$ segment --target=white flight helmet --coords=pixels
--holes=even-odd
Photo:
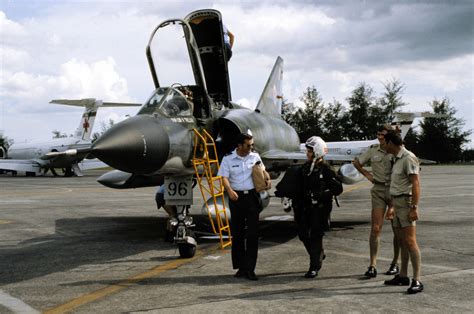
[[[312,136],[306,141],[305,146],[308,148],[312,148],[314,153],[314,159],[316,160],[322,157],[326,154],[328,150],[327,145],[323,139],[317,136]]]

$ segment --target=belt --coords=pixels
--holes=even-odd
[[[252,190],[248,190],[236,191],[235,192],[240,195],[247,195],[247,194],[255,192],[255,189],[250,189]]]
[[[392,195],[393,198],[397,198],[402,197],[411,196],[411,194],[401,194],[399,195]]]
[[[390,186],[390,183],[381,182],[375,181],[373,181],[373,184],[382,185],[386,186]]]

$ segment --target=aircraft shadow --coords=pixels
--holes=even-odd
[[[0,250],[0,285],[10,284],[59,272],[67,271],[88,264],[106,264],[112,261],[116,264],[119,259],[152,250],[171,250],[177,246],[163,240],[167,218],[161,217],[89,217],[78,219],[60,219],[56,221],[55,234],[36,238],[24,241],[13,247]],[[298,235],[293,221],[262,221],[260,229],[261,248],[286,243]],[[205,216],[194,216],[197,224],[194,230],[208,233],[211,229]],[[179,258],[178,250],[175,250],[176,257],[156,257],[155,261],[167,261]],[[219,240],[213,240],[198,238],[198,243],[217,243]],[[354,222],[346,223],[337,223],[349,228]],[[221,276],[225,282],[234,278],[230,276]],[[197,280],[204,284],[207,280],[198,276]],[[156,283],[164,284],[161,277]],[[220,281],[218,276],[214,280]]]
[[[163,242],[163,236],[165,231],[166,219],[158,217],[89,217],[80,219],[62,219],[56,220],[54,234],[23,241],[14,247],[10,247],[0,250],[0,285],[18,282],[62,271],[66,271],[85,264],[99,264],[151,250],[168,250],[174,248],[172,244]]]

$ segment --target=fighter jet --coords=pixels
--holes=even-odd
[[[64,176],[83,176],[80,164],[82,165],[82,169],[88,169],[107,166],[105,164],[89,160],[83,161],[87,154],[81,154],[74,156],[61,155],[55,156],[47,153],[56,153],[65,151],[69,149],[82,149],[91,147],[91,134],[98,108],[103,107],[132,106],[141,106],[141,104],[132,104],[104,102],[92,98],[90,99],[74,100],[60,99],[51,101],[50,103],[74,106],[80,106],[85,108],[78,126],[72,137],[58,138],[47,141],[36,141],[27,143],[13,144],[4,155],[4,159],[0,159],[0,170],[5,172],[8,171],[15,173],[19,171],[25,172],[27,176],[45,175],[49,169],[56,176],[55,168],[60,168],[64,169]]]
[[[181,257],[189,257],[194,255],[196,244],[193,234],[189,229],[188,208],[193,199],[186,197],[192,189],[193,177],[195,173],[193,162],[194,130],[200,132],[207,131],[215,141],[219,159],[235,147],[237,135],[241,133],[250,133],[254,136],[255,150],[259,152],[267,170],[275,177],[282,171],[292,164],[302,162],[307,158],[299,149],[299,139],[296,131],[281,118],[283,63],[283,59],[278,57],[255,110],[251,110],[232,102],[228,73],[226,51],[224,47],[222,18],[218,11],[209,9],[192,12],[183,19],[177,18],[167,20],[161,23],[153,30],[146,49],[146,55],[155,87],[151,96],[140,109],[136,115],[111,127],[88,149],[67,150],[66,155],[90,153],[117,170],[112,171],[101,176],[98,181],[106,186],[119,189],[161,185],[165,184],[165,190],[169,191],[179,186],[182,193],[180,201],[175,199],[166,192],[165,198],[167,203],[179,204],[178,219],[182,227],[175,237]],[[182,29],[195,81],[189,85],[182,85],[178,82],[165,87],[160,85],[151,44],[160,30],[174,25]],[[268,193],[263,195],[264,203],[268,203]],[[183,197],[189,202],[183,205]],[[167,44],[160,41],[159,43],[169,48]]]

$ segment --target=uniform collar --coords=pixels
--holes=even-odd
[[[399,152],[396,157],[398,159],[402,158],[403,156],[407,154],[407,150],[406,149],[403,145],[401,149]]]
[[[249,157],[252,153],[251,151],[248,155],[247,155],[243,157],[237,154],[237,149],[234,149],[233,153],[232,151],[232,158],[245,159]]]
[[[377,144],[377,147],[378,151],[382,152],[386,154],[387,154],[386,150],[384,150],[380,144]]]

